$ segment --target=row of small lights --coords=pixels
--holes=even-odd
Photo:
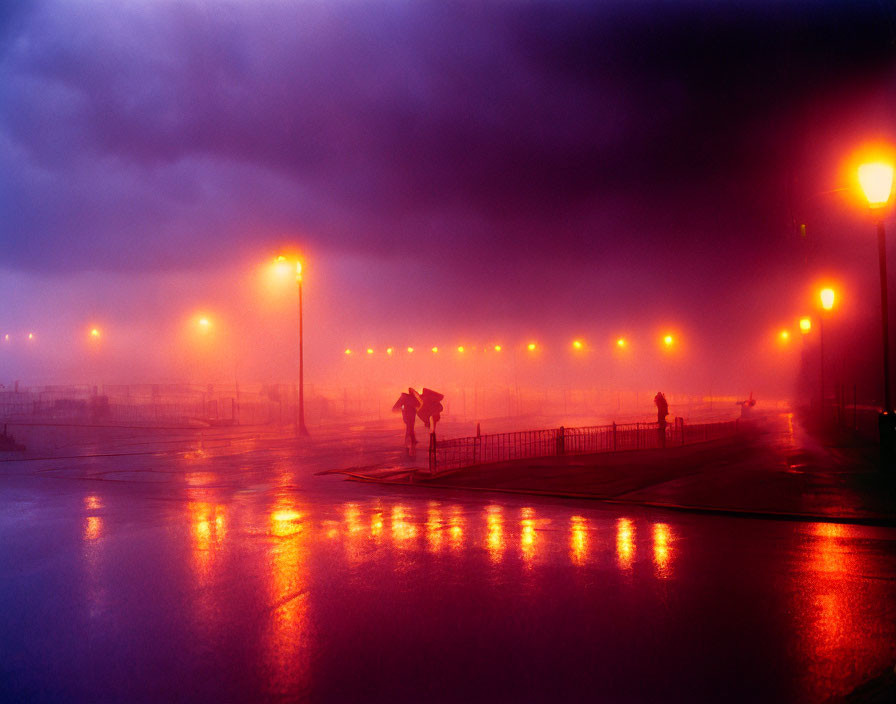
[[[820,292],[823,308],[828,311],[833,308],[835,297],[834,290],[827,288]],[[811,318],[804,317],[799,320],[799,329],[804,335],[811,331]],[[211,321],[206,317],[200,317],[196,322],[199,330],[205,332],[211,328]],[[665,334],[662,339],[662,344],[666,347],[671,347],[676,339],[670,334]],[[102,336],[99,328],[90,328],[88,335],[90,339],[97,340]],[[571,347],[576,350],[582,350],[586,347],[582,340],[576,339],[571,342]],[[629,344],[625,338],[621,337],[615,341],[616,348],[624,348]],[[780,331],[779,338],[786,343],[790,337],[790,331],[785,329]],[[483,350],[499,352],[503,349],[501,345],[497,344],[490,347],[484,347]],[[526,346],[527,351],[534,352],[538,347],[537,342],[529,342]],[[460,345],[456,349],[460,354],[477,349],[474,347],[470,348]],[[393,347],[387,347],[385,351],[388,356],[394,355],[397,349]],[[25,338],[32,342],[35,338],[34,332],[29,332]],[[343,353],[348,356],[354,354],[354,350],[346,348]],[[408,346],[406,350],[408,354],[414,353],[416,349],[412,346]],[[366,348],[366,354],[374,355],[376,351],[372,348]],[[3,339],[8,344],[12,338],[8,332]],[[439,346],[433,346],[430,351],[434,354],[439,352]]]
[[[101,335],[99,328],[91,328],[89,331],[88,336],[92,339],[97,340]],[[26,334],[28,335],[23,335],[24,338],[29,341],[33,341],[35,339],[35,335],[32,331]],[[7,332],[3,337],[3,341],[7,343],[11,342],[14,338]]]
[[[674,344],[675,340],[672,335],[668,334],[661,339],[665,347],[670,347]],[[572,349],[581,350],[585,348],[585,343],[581,340],[577,340],[572,341],[571,345]],[[615,345],[618,348],[624,348],[628,345],[628,341],[621,337],[616,340]],[[483,347],[483,351],[490,351],[501,352],[504,348],[500,345]],[[537,350],[539,346],[536,342],[530,342],[525,346],[528,351],[533,352]],[[469,351],[474,351],[476,347],[468,348],[461,345],[456,348],[458,353],[462,354]],[[388,347],[384,350],[389,357],[396,353],[396,348]],[[348,356],[354,354],[354,350],[350,348],[346,348],[343,353]],[[374,348],[366,348],[366,355],[372,355],[376,354]],[[414,353],[416,348],[410,346],[405,349],[409,354]],[[440,351],[439,347],[435,346],[430,349],[434,355]]]

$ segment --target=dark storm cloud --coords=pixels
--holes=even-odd
[[[729,191],[780,166],[797,147],[799,121],[829,93],[892,82],[893,16],[885,4],[761,4],[746,6],[559,3],[151,3],[44,3],[4,19],[2,146],[5,236],[9,256],[21,266],[63,268],[122,266],[121,252],[144,251],[140,266],[179,266],[239,247],[248,230],[263,240],[291,230],[333,248],[379,252],[412,243],[431,251],[476,242],[487,249],[511,238],[550,256],[581,253],[582,244],[603,231],[634,241],[677,212],[681,197],[701,188],[755,226],[779,215],[741,206]],[[664,216],[644,211],[648,198]]]

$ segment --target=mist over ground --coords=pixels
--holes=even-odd
[[[0,18],[0,227],[0,381],[3,385],[173,383],[295,383],[298,306],[292,282],[270,278],[269,264],[281,252],[301,255],[304,266],[305,381],[333,399],[353,387],[418,388],[629,392],[785,398],[817,373],[818,327],[802,339],[795,324],[802,315],[817,317],[816,288],[821,282],[838,285],[838,305],[825,327],[831,390],[841,383],[869,403],[880,399],[877,273],[873,223],[856,197],[849,161],[861,145],[894,137],[894,15],[881,3],[758,3],[742,6],[593,3],[257,3],[154,2],[115,7],[98,3],[41,2],[9,6]]]

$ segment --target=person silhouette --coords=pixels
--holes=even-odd
[[[418,416],[423,420],[425,427],[429,429],[431,425],[431,434],[435,434],[436,425],[440,419],[440,415],[443,410],[441,402],[444,398],[444,395],[430,389],[424,387],[423,392],[417,396],[420,403],[417,412]]]
[[[658,436],[660,447],[665,447],[665,431],[667,423],[666,418],[669,412],[668,403],[664,394],[659,390],[654,398],[654,402],[657,407]]]
[[[405,442],[408,457],[414,457],[417,443],[414,427],[417,413],[420,403],[417,395],[414,389],[409,388],[407,393],[402,393],[392,408],[392,412],[400,412],[406,427]]]

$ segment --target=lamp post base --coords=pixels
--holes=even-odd
[[[878,420],[880,439],[880,453],[881,471],[892,473],[896,467],[896,414],[883,412],[878,415]]]

